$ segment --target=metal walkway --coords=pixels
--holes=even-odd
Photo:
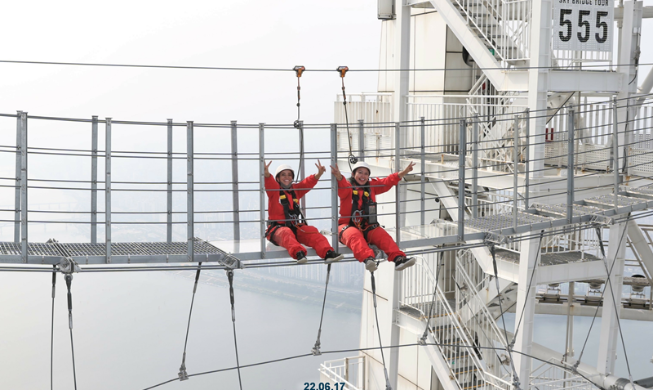
[[[398,238],[396,229],[387,229],[402,247],[415,253],[439,246],[462,244],[475,240],[501,242],[510,236],[586,223],[609,224],[612,217],[653,208],[653,184],[642,187],[630,189],[617,197],[619,208],[614,207],[615,199],[613,195],[598,196],[579,201],[570,208],[566,204],[556,205],[534,204],[529,212],[505,213],[483,217],[466,219],[463,223],[464,233],[462,237],[458,234],[460,226],[453,222],[437,220],[428,225],[402,227]],[[21,243],[11,242],[0,242],[0,264],[35,264],[46,265],[57,264],[65,257],[70,257],[79,264],[110,264],[214,262],[230,268],[243,268],[242,260],[280,259],[289,257],[285,250],[265,242],[265,249],[261,251],[261,240],[218,241],[208,242],[195,238],[191,257],[188,242],[154,242],[112,243],[110,249],[111,256],[107,256],[107,244],[73,243],[59,243],[66,253],[62,253],[53,243],[28,243],[27,248],[27,259],[22,253]],[[551,259],[551,265],[577,261],[578,256],[566,255],[569,258]],[[347,254],[352,252],[346,248],[340,247],[341,252]],[[309,250],[308,256],[315,256],[315,251]],[[336,244],[329,233],[326,237]],[[518,262],[518,258],[505,260]]]

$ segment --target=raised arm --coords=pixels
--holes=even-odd
[[[400,179],[403,179],[405,175],[409,172],[413,170],[413,168],[416,164],[415,163],[411,161],[407,167],[403,170],[397,173]]]
[[[322,175],[326,170],[327,169],[323,166],[321,164],[318,158],[318,162],[315,164],[318,170],[318,171],[315,175],[315,177],[318,181]]]

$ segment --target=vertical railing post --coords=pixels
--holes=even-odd
[[[106,253],[106,262],[107,264],[111,263],[111,207],[111,155],[112,151],[111,144],[111,126],[112,128],[111,118],[105,118],[105,231]]]
[[[21,256],[23,264],[28,262],[28,180],[28,133],[27,112],[21,112],[21,149],[21,181],[20,185],[21,205]]]
[[[265,170],[265,142],[264,135],[265,123],[259,123],[259,164],[260,198],[260,243],[261,259],[265,259],[266,245],[265,239],[266,241],[265,233],[266,229],[265,208],[266,202],[264,168]]]
[[[519,119],[517,115],[515,115],[513,125],[513,192],[513,226],[516,231],[518,224],[518,198],[519,194],[518,181],[519,150]]]
[[[364,122],[363,118],[358,120],[359,124],[359,131],[358,135],[359,139],[359,160],[364,162],[365,158],[365,139],[364,126]]]
[[[194,259],[194,182],[194,125],[193,121],[187,121],[187,241],[188,244],[187,249],[187,260],[191,263]]]
[[[400,234],[402,225],[401,223],[402,219],[401,210],[401,191],[400,187],[402,183],[401,184],[401,179],[395,189],[396,198],[395,199],[395,205],[396,213],[395,211],[396,221],[395,220],[396,228],[396,240],[397,246],[401,246],[401,241]],[[401,126],[400,122],[396,122],[395,125],[395,171],[398,172],[401,170]]]
[[[618,120],[617,116],[618,108],[617,99],[613,97],[613,146],[612,152],[613,156],[613,166],[614,188],[614,206],[616,211],[618,208],[618,203],[619,181],[619,154],[618,131]]]
[[[91,166],[91,235],[90,239],[92,244],[97,244],[97,190],[98,168],[98,116],[92,116],[92,125]]]
[[[331,212],[332,224],[331,228],[332,236],[331,240],[333,248],[338,251],[339,242],[338,237],[338,196],[337,192],[338,184],[335,175],[331,175]],[[335,167],[337,164],[337,125],[334,123],[330,125],[331,132],[330,137],[330,141],[331,166]]]
[[[568,131],[568,143],[567,176],[567,223],[571,225],[573,214],[574,190],[575,187],[574,182],[574,177],[575,171],[574,162],[575,122],[574,124],[575,117],[573,109],[569,108],[568,113],[568,123],[567,127]]]
[[[526,141],[525,154],[525,171],[524,194],[524,210],[528,210],[530,205],[529,206],[530,178],[530,116],[529,109],[527,108],[524,115],[525,123],[525,137]]]
[[[233,235],[235,241],[240,241],[239,201],[239,184],[238,161],[237,123],[237,121],[231,121],[231,141],[232,163],[232,199],[233,221]]]
[[[22,111],[17,111],[16,140],[16,152],[15,175],[16,180],[15,185],[15,211],[14,234],[14,242],[20,242],[21,209],[21,196],[22,154]]]
[[[299,181],[305,180],[305,163],[304,154],[300,154],[298,159],[299,169],[298,175],[299,177]],[[304,141],[304,132],[303,124],[304,124],[303,120],[298,120],[298,128],[300,136],[299,139],[299,150],[304,151],[305,142]],[[305,217],[306,215],[306,198],[305,196],[300,199],[300,208]]]
[[[173,205],[173,192],[172,194],[173,182],[173,120],[168,118],[167,123],[167,185],[166,189],[167,197],[167,210],[166,235],[168,244],[172,242],[172,221],[173,217],[172,213]]]
[[[472,169],[472,206],[471,204],[472,212],[472,217],[477,219],[478,215],[478,160],[479,142],[478,138],[479,122],[479,117],[477,116],[474,118],[472,134],[473,144]]]
[[[421,174],[420,183],[420,191],[421,197],[420,204],[421,208],[420,221],[420,225],[425,225],[425,180],[426,180],[425,176],[426,172],[425,163],[425,117],[420,117],[420,153]]]
[[[460,119],[459,142],[459,184],[458,193],[459,197],[458,202],[458,240],[463,242],[464,238],[465,194],[465,162],[466,140],[466,119]]]

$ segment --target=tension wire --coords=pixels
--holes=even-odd
[[[77,389],[76,379],[75,358],[73,336],[73,326],[72,305],[72,301],[71,286],[73,277],[71,273],[67,273],[65,276],[65,280],[67,287],[67,295],[69,318],[69,327],[71,343],[72,359],[72,363],[74,382],[74,388]]]
[[[377,328],[378,333],[380,350],[382,358],[383,365],[386,382],[386,390],[393,390],[390,384],[384,356],[380,330],[379,326],[377,309],[376,290],[374,272],[370,272],[371,276],[371,283],[373,298],[374,309]]]
[[[311,351],[314,356],[321,355],[320,348],[321,343],[320,342],[322,324],[327,294],[329,280],[331,268],[331,264],[328,264],[327,269],[325,292],[323,302],[322,312],[320,322],[316,343]]]
[[[53,389],[53,345],[54,323],[55,301],[56,276],[57,272],[56,265],[53,265],[52,280],[52,294],[51,292],[52,300],[52,307],[51,314],[52,312],[51,321],[51,357],[50,372],[51,386],[51,390]]]
[[[435,306],[437,290],[438,290],[439,275],[440,271],[445,264],[439,264],[442,262],[443,252],[439,252],[439,259],[436,265],[436,276],[435,287],[433,293],[433,298],[430,307],[428,316],[426,320],[426,326],[423,334],[419,341],[420,345],[426,345],[427,336],[430,324],[432,314],[434,305]]]
[[[237,342],[235,322],[235,305],[233,283],[233,279],[234,273],[232,269],[229,269],[226,271],[229,283],[229,288],[231,308],[232,320],[234,337],[235,351],[237,363],[237,367],[240,390],[242,390],[242,384],[238,351]]]
[[[349,149],[348,161],[351,169],[351,164],[355,164],[358,162],[358,158],[354,156],[352,149],[351,138],[349,126],[347,107],[346,94],[345,89],[344,80],[346,73],[349,69],[347,66],[341,66],[336,69],[339,73],[341,78],[342,86],[343,99],[343,103],[345,114],[348,141]]]
[[[180,381],[187,380],[188,376],[185,365],[187,344],[191,319],[195,296],[201,271],[202,262],[198,262],[198,267],[195,278],[190,308],[188,320],[187,329],[184,346],[182,361],[178,375]]]

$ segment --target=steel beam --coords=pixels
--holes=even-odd
[[[425,225],[425,182],[426,178],[425,157],[425,117],[421,117],[420,120],[420,163],[421,167],[420,184],[420,191],[421,197],[420,204],[421,208],[420,219],[420,225]]]
[[[464,237],[465,197],[465,162],[466,140],[466,123],[465,119],[460,119],[459,138],[459,171],[458,202],[458,236],[460,241],[462,241]]]
[[[172,242],[172,222],[173,216],[172,212],[173,208],[173,192],[172,194],[173,182],[173,120],[168,118],[167,123],[167,160],[166,158],[167,166],[167,185],[166,189],[167,199],[167,206],[166,237],[168,243]]]
[[[187,241],[188,245],[187,250],[187,261],[194,261],[194,205],[194,125],[193,121],[187,121]]]
[[[90,225],[91,235],[90,240],[92,244],[97,244],[97,190],[98,168],[98,116],[92,116],[92,132],[91,136],[92,140],[91,151],[92,149],[91,160],[91,227]]]
[[[238,161],[238,154],[237,121],[231,121],[231,143],[232,165],[232,189],[233,193],[232,196],[233,230],[234,241],[240,241],[240,225],[239,212],[240,208],[239,203],[239,184]]]
[[[472,215],[473,219],[478,217],[478,162],[479,142],[478,138],[479,124],[479,120],[478,116],[475,116],[473,124],[472,136],[473,142],[472,169]]]
[[[259,170],[260,192],[259,196],[260,206],[259,216],[260,222],[260,258],[262,259],[266,258],[266,240],[265,233],[266,229],[265,208],[266,203],[265,182],[264,169],[265,171],[265,140],[264,135],[265,123],[259,123]]]
[[[111,176],[111,156],[112,150],[111,145],[112,133],[111,135],[112,125],[112,118],[105,118],[105,233],[106,251],[105,256],[106,263],[111,263],[111,246],[112,242],[111,237],[111,185],[112,181]]]
[[[573,109],[569,109],[567,114],[568,118],[568,122],[567,126],[568,132],[568,144],[567,167],[567,221],[570,225],[573,217],[574,190],[575,190],[574,178],[575,174],[574,158],[575,126],[575,112]]]
[[[359,147],[359,160],[361,161],[365,161],[365,141],[364,124],[364,120],[360,119],[359,121],[358,119],[359,125],[358,139]]]
[[[21,168],[22,160],[22,111],[17,111],[16,140],[16,151],[15,174],[15,201],[14,234],[14,242],[20,242],[21,209],[21,178],[22,166]]]
[[[532,361],[529,355],[531,354],[533,339],[534,316],[536,300],[537,283],[529,283],[530,280],[536,280],[536,276],[532,276],[536,273],[535,267],[540,254],[539,238],[533,238],[522,242],[520,251],[518,292],[515,319],[515,327],[517,334],[515,338],[515,351],[521,352],[512,356],[515,360],[515,370],[524,388],[529,388]]]
[[[21,181],[20,185],[21,205],[21,255],[23,263],[27,263],[28,259],[28,182],[28,133],[27,112],[21,112],[20,118],[21,124],[21,146],[20,150],[21,162]]]
[[[331,241],[332,246],[337,253],[339,251],[338,228],[338,190],[337,192],[338,184],[335,175],[331,175],[331,217],[332,221],[331,232],[332,236]],[[337,125],[334,123],[330,125],[331,161],[331,166],[336,167],[337,165]]]
[[[402,220],[401,209],[401,179],[395,188],[395,217],[396,235],[395,239],[398,247],[401,245],[401,229],[402,225],[401,220]],[[399,172],[401,169],[401,125],[398,121],[395,124],[395,149],[394,153],[395,159],[395,172]]]

